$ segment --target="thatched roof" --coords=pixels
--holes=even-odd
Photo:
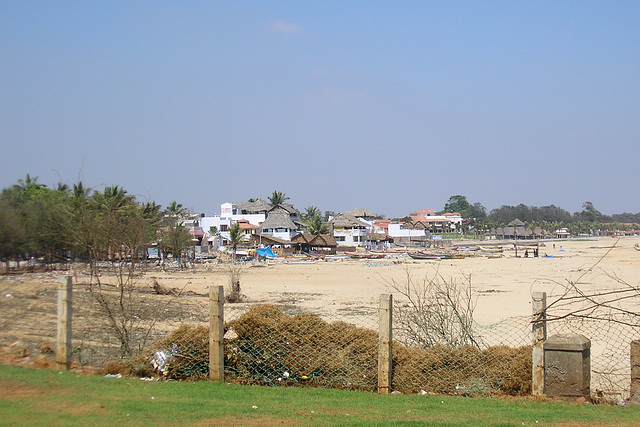
[[[356,218],[355,216],[348,212],[344,212],[339,214],[330,221],[330,222],[334,228],[347,228],[362,227],[366,227],[369,225]]]
[[[353,217],[367,218],[371,218],[375,216],[376,215],[366,209],[362,208],[356,208],[351,211],[345,212],[355,216]]]
[[[298,228],[291,219],[289,212],[281,206],[275,206],[269,213],[266,219],[261,225],[261,230],[269,229],[273,229],[282,228],[292,230],[297,230]]]
[[[373,233],[369,235],[368,235],[366,239],[368,241],[373,241],[371,242],[380,241],[391,241],[391,243],[394,239],[386,234],[384,233]]]
[[[287,211],[290,215],[294,215],[297,216],[299,215],[299,211],[292,205],[287,203],[283,203],[272,207],[271,210],[275,210],[279,207]]]
[[[244,213],[250,214],[261,213],[265,213],[272,208],[272,205],[264,200],[260,199],[255,200],[257,201],[249,202],[232,202],[236,209]]]
[[[303,244],[316,247],[337,247],[337,244],[333,236],[326,234],[317,235],[313,235],[308,233],[300,233],[292,238],[292,242],[298,244]]]
[[[508,226],[515,227],[523,227],[525,224],[521,221],[519,219],[515,219],[509,223],[508,222]]]

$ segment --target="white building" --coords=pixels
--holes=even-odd
[[[232,224],[242,221],[248,221],[249,224],[260,227],[262,233],[269,234],[287,240],[297,233],[297,226],[293,227],[288,222],[286,225],[287,231],[280,230],[284,227],[266,228],[262,231],[262,226],[271,214],[277,211],[277,215],[273,219],[275,220],[284,211],[290,220],[289,222],[294,222],[298,220],[299,213],[292,205],[286,204],[280,205],[274,208],[271,204],[261,199],[249,202],[228,202],[221,204],[221,214],[208,217],[202,217],[200,220],[200,226],[205,234],[205,238],[214,246],[216,246],[216,240],[215,233],[212,233],[212,227],[216,231],[222,240],[222,245],[226,244],[225,242],[229,237],[228,231]],[[290,229],[295,227],[295,231]]]
[[[333,231],[333,236],[338,246],[365,246],[367,234],[371,234],[372,224],[369,223],[356,217],[350,213],[347,212],[339,214],[330,221]]]

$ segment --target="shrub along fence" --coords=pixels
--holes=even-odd
[[[137,352],[116,358],[117,351],[109,351],[99,359],[90,354],[103,337],[109,350],[118,350],[118,340],[107,339],[110,332],[102,329],[99,335],[89,334],[75,322],[93,312],[89,310],[90,300],[84,291],[71,291],[71,277],[57,288],[58,322],[47,321],[45,334],[55,340],[56,367],[60,369],[101,360],[108,373],[124,373],[184,380],[209,379],[248,384],[322,387],[369,391],[415,393],[439,393],[474,396],[542,394],[544,390],[544,366],[540,348],[547,336],[543,294],[534,294],[533,315],[507,319],[492,326],[471,325],[473,340],[458,346],[438,344],[419,347],[404,343],[403,323],[394,318],[396,307],[391,294],[381,294],[379,307],[367,317],[359,316],[357,322],[344,318],[330,322],[315,314],[269,305],[225,304],[223,287],[211,286],[208,309],[194,305],[181,314],[167,303],[162,310],[172,322],[163,322],[163,327],[150,334],[149,329],[126,329],[131,334],[150,335]],[[597,382],[600,391],[630,395],[630,368],[623,376],[619,368],[614,374],[626,377],[626,385],[616,380],[615,390],[606,388],[606,381]],[[30,319],[31,309],[16,302],[12,316],[23,316],[25,322],[35,323],[42,313]],[[629,366],[628,340],[626,355],[615,355]],[[11,322],[0,314],[0,320],[10,332]],[[56,305],[51,292],[46,295],[52,309]],[[594,363],[593,370],[599,375],[602,367]],[[183,309],[190,305],[183,300],[179,304]]]

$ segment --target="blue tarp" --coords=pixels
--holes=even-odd
[[[257,251],[258,255],[262,258],[277,258],[277,254],[276,256],[272,251],[270,246],[268,246],[262,249],[257,249]]]

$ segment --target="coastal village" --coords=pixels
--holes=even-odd
[[[225,202],[220,207],[220,214],[212,216],[190,215],[182,221],[193,237],[195,256],[202,256],[229,249],[229,230],[236,223],[244,236],[238,255],[254,254],[255,249],[268,247],[275,253],[280,255],[298,253],[327,255],[342,252],[366,253],[372,251],[387,251],[396,248],[421,248],[446,245],[453,238],[462,237],[463,229],[472,229],[458,212],[440,213],[432,209],[421,209],[399,220],[380,219],[367,209],[358,208],[327,218],[327,233],[315,234],[307,232],[307,224],[301,220],[301,213],[290,204],[284,203],[273,205],[261,199],[244,202]],[[529,228],[521,221],[515,219],[506,226],[489,230],[475,237],[481,240],[527,240],[547,238],[567,238],[570,234],[566,228],[555,230],[551,233],[539,227]]]

